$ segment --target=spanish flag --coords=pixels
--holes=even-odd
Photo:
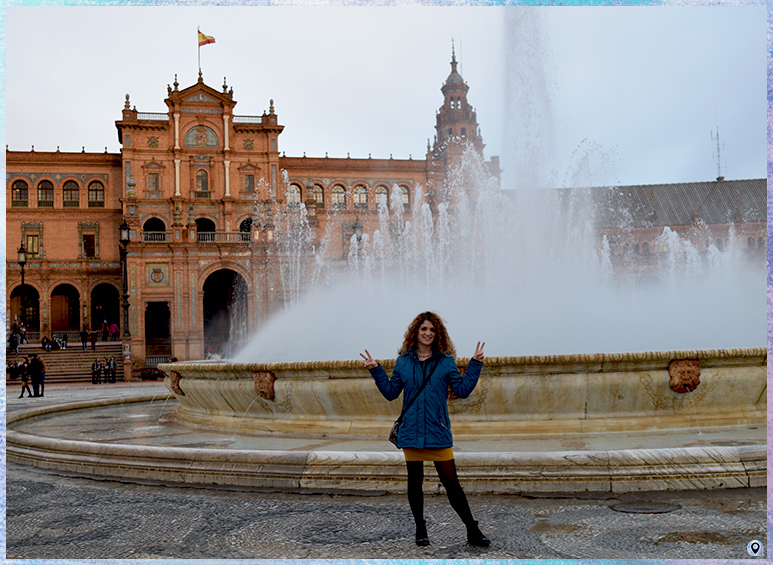
[[[198,31],[198,43],[199,47],[212,43],[215,43],[215,38],[211,36],[208,36]]]

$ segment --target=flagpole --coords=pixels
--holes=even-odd
[[[201,75],[200,54],[200,42],[199,40],[200,28],[197,27],[197,39],[198,63],[198,67],[199,75]]]

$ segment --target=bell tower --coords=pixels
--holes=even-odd
[[[469,142],[478,152],[482,154],[484,146],[480,133],[475,111],[468,102],[467,95],[469,87],[457,70],[457,62],[452,41],[451,71],[441,89],[444,97],[443,105],[436,114],[436,130],[435,139],[432,150],[436,159],[444,154],[448,157],[450,153],[460,153]],[[447,158],[445,163],[450,165]]]

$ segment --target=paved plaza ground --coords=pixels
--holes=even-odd
[[[466,546],[463,526],[442,495],[428,495],[424,501],[431,545],[421,549],[414,544],[412,520],[405,495],[355,495],[335,492],[289,493],[139,484],[59,475],[9,462],[6,477],[6,558],[41,559],[138,559],[142,558],[213,559],[293,558],[424,559],[567,559],[638,558],[661,559],[746,559],[748,542],[767,539],[765,488],[712,491],[644,492],[623,495],[585,494],[469,496],[471,507],[483,530],[493,541],[489,550]],[[46,388],[46,398],[18,400],[9,386],[7,408],[11,411],[32,402],[59,402],[68,398],[109,394],[103,385],[92,392]],[[434,479],[434,470],[427,466],[425,489]]]

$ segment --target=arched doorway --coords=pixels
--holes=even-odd
[[[146,303],[145,316],[145,326],[146,364],[150,366],[154,366],[160,361],[166,361],[171,354],[171,315],[169,303],[164,301]]]
[[[39,330],[40,326],[39,315],[39,293],[35,288],[25,283],[24,288],[24,318],[26,328],[32,330]],[[10,305],[11,323],[16,322],[20,322],[22,319],[21,313],[22,313],[21,301],[22,295],[22,288],[19,284],[11,293]]]
[[[247,316],[248,309],[247,298],[247,284],[241,275],[229,269],[222,269],[210,275],[206,280],[203,287],[204,343],[205,352],[217,353],[226,357],[230,357],[237,352],[246,341],[249,328]]]
[[[94,330],[100,330],[103,320],[107,320],[108,326],[114,323],[120,326],[119,307],[119,292],[113,285],[106,283],[100,283],[91,291],[91,323]]]
[[[53,289],[51,296],[51,329],[52,333],[68,331],[76,331],[80,330],[80,296],[78,291],[73,285],[67,284],[60,284]]]

